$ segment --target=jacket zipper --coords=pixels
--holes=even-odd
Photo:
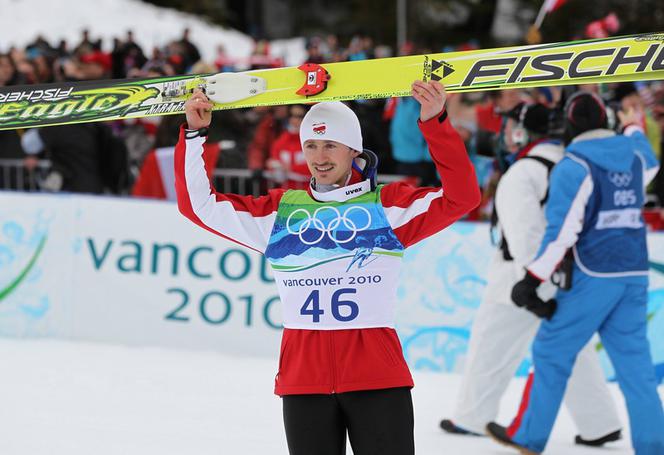
[[[330,353],[330,366],[332,374],[332,392],[330,393],[335,393],[336,385],[336,372],[335,351],[333,341],[333,331],[328,331],[327,334],[329,339]]]

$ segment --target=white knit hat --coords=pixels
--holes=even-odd
[[[304,142],[311,139],[318,140],[329,140],[338,142],[358,151],[363,151],[362,135],[359,120],[353,111],[346,105],[338,101],[324,102],[316,104],[307,112],[302,121],[300,128],[300,141],[304,150]]]

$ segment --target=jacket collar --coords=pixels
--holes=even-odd
[[[615,132],[611,130],[607,129],[597,129],[593,130],[590,130],[580,134],[573,139],[572,142],[573,143],[586,140],[597,139],[603,139],[609,137],[615,136]]]
[[[315,189],[315,178],[311,179],[307,192],[316,200],[322,202],[344,202],[351,199],[371,191],[371,184],[369,179],[362,180],[362,175],[357,169],[353,168],[351,174],[348,184],[329,191],[320,192]]]

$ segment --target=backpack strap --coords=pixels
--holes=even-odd
[[[556,163],[540,156],[532,156],[528,155],[520,159],[528,159],[536,161],[544,165],[547,169],[547,179],[549,178],[552,170]],[[544,206],[548,199],[549,195],[549,186],[547,183],[547,190],[544,197],[540,202],[540,206]]]
[[[540,156],[534,156],[526,155],[519,160],[528,159],[536,161],[547,167],[547,179],[549,178],[552,170],[556,163]],[[503,253],[504,260],[512,262],[513,258],[509,250],[509,247],[505,238],[501,230],[501,238],[499,247]],[[498,218],[497,211],[494,204],[491,219],[491,227],[494,228],[498,225]],[[544,198],[539,202],[542,208],[547,201],[549,194],[549,187],[547,183],[547,189]]]

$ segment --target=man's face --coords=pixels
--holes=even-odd
[[[505,125],[504,136],[504,140],[506,148],[509,153],[516,153],[519,149],[519,145],[515,144],[513,136],[514,129],[518,126],[518,122],[512,118],[508,118]]]
[[[644,105],[642,100],[638,93],[634,93],[624,97],[621,102],[621,106],[622,110],[627,111],[633,109],[638,112],[643,112],[644,108]]]
[[[655,119],[658,123],[663,134],[664,134],[664,101],[659,104],[656,105],[653,110],[653,114]]]
[[[345,185],[347,178],[351,171],[353,159],[361,153],[354,150],[347,146],[335,141],[323,140],[310,140],[305,141],[303,149],[304,156],[311,174],[315,178],[317,183],[327,185],[332,184]]]
[[[511,90],[502,90],[500,94],[495,103],[496,106],[500,111],[505,112],[509,111],[522,101],[522,91],[518,89],[513,89]]]
[[[2,56],[4,57],[0,57],[0,85],[4,85],[6,83],[12,78],[14,71],[9,58]]]
[[[304,116],[306,112],[304,108],[300,106],[292,106],[289,111],[289,119],[288,117],[289,130],[294,132],[298,132]]]

